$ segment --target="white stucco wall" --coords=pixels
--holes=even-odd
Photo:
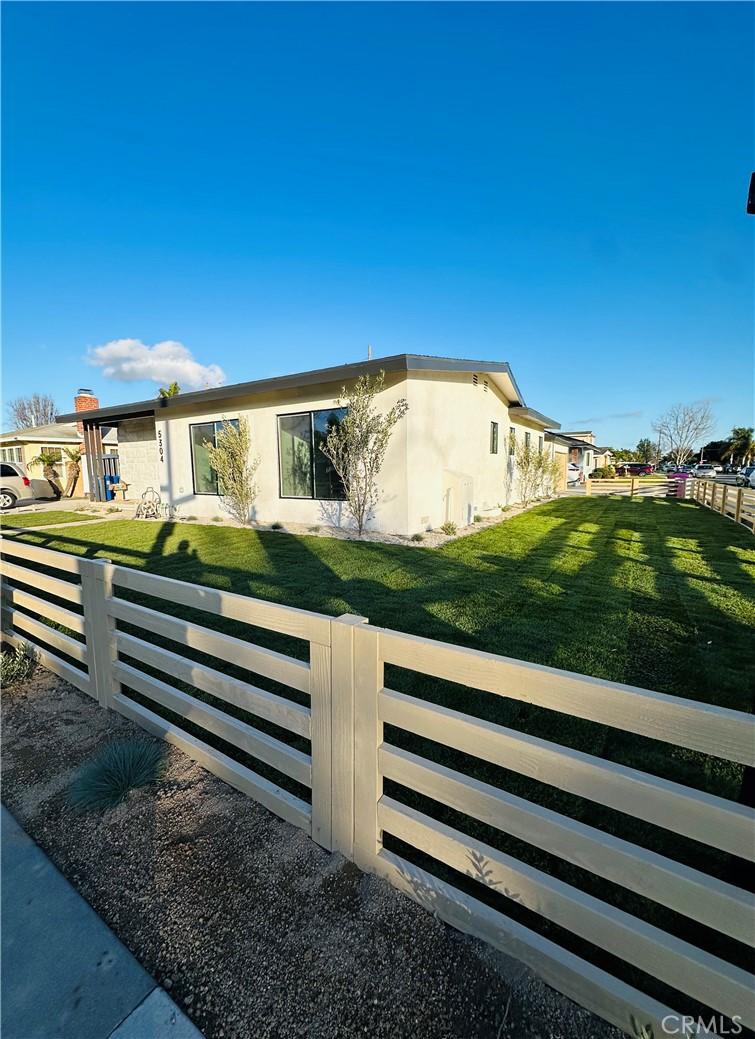
[[[158,491],[159,485],[158,460],[154,419],[148,418],[124,420],[120,425],[118,431],[119,477],[128,484],[127,500],[138,500],[147,489],[151,487]]]
[[[155,422],[158,442],[162,439],[162,459],[159,463],[158,479],[161,497],[175,506],[179,516],[226,516],[218,495],[194,494],[189,426],[195,422],[218,421],[245,416],[249,424],[254,453],[261,459],[256,476],[258,491],[253,517],[256,522],[294,522],[314,525],[329,524],[348,526],[351,522],[343,503],[304,498],[280,498],[279,489],[277,415],[327,409],[335,406],[341,386],[335,384],[314,389],[294,390],[225,402],[222,409],[212,408],[182,412],[179,407],[172,407],[170,418],[159,416]],[[369,527],[400,533],[407,533],[406,455],[406,421],[397,426],[389,445],[381,478],[381,500]],[[404,394],[405,381],[395,376],[386,378],[386,385],[379,399],[380,410],[385,411]]]
[[[507,402],[493,382],[479,373],[476,385],[472,373],[440,373],[412,372],[407,382],[408,417],[408,527],[410,533],[438,526],[449,519],[459,524],[471,521],[475,514],[489,514],[520,499],[514,459],[509,454],[509,429],[514,426],[519,441],[529,430],[535,449],[544,430],[536,424],[513,417]],[[498,422],[498,454],[490,452],[490,422]]]

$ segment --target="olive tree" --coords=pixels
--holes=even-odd
[[[551,495],[555,489],[558,476],[558,463],[546,453],[532,446],[531,441],[525,439],[516,442],[514,458],[518,484],[519,494],[522,504],[526,506],[539,497]]]
[[[373,515],[380,496],[378,478],[383,465],[387,448],[395,426],[406,414],[408,405],[405,399],[398,399],[384,415],[376,409],[375,400],[385,384],[382,370],[374,379],[367,374],[359,377],[351,389],[343,388],[336,405],[347,408],[347,412],[341,422],[331,428],[320,448],[332,465],[342,482],[348,508],[361,536],[367,522]]]
[[[251,514],[257,493],[255,475],[260,461],[259,457],[253,457],[251,451],[251,439],[248,421],[242,415],[236,423],[224,419],[221,429],[216,432],[215,445],[207,440],[204,445],[208,452],[210,465],[217,475],[219,492],[223,506],[241,524],[248,525],[251,521]]]

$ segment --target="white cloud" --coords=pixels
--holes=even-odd
[[[177,381],[183,391],[200,389],[221,385],[226,381],[225,373],[217,364],[204,365],[195,360],[190,350],[180,342],[167,340],[150,346],[137,339],[117,339],[91,349],[87,359],[89,363],[102,369],[104,377],[124,382],[148,380],[167,387],[172,381]]]

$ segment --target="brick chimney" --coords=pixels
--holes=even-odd
[[[97,397],[93,395],[92,390],[87,388],[79,388],[77,393],[74,398],[74,406],[76,412],[93,410],[99,408],[99,401]],[[83,436],[83,423],[79,421],[76,426],[79,434]]]

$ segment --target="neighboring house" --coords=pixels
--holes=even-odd
[[[376,403],[383,413],[402,396],[409,404],[408,414],[394,429],[380,478],[381,499],[369,528],[406,535],[436,527],[449,519],[463,525],[518,498],[513,440],[526,439],[545,450],[545,429],[559,424],[526,406],[508,364],[403,354],[354,364],[187,393],[172,397],[92,410],[83,414],[85,435],[95,447],[91,460],[95,467],[99,429],[104,426],[117,425],[121,478],[129,485],[128,498],[137,499],[151,489],[182,514],[209,516],[222,514],[222,504],[205,444],[213,440],[221,422],[245,416],[249,422],[254,455],[260,458],[254,520],[346,525],[349,521],[340,483],[320,448],[328,426],[342,417],[335,404],[343,386],[350,387],[361,374],[385,372],[385,383]],[[63,415],[61,421],[71,421],[76,415]]]
[[[569,449],[569,461],[572,465],[576,465],[586,478],[594,469],[614,465],[614,457],[610,448],[596,445],[595,440],[595,434],[591,431],[559,432],[559,436]]]
[[[0,461],[21,462],[32,475],[41,475],[42,466],[34,461],[42,452],[51,453],[57,459],[57,469],[62,487],[66,487],[68,462],[64,452],[65,448],[84,448],[83,424],[75,421],[60,422],[0,434]],[[80,390],[73,400],[77,411],[86,408],[99,407],[99,401],[87,390]],[[105,455],[111,458],[117,455],[117,432],[114,428],[107,431],[103,438]],[[89,489],[85,461],[82,457],[81,475],[72,496],[83,496]]]

